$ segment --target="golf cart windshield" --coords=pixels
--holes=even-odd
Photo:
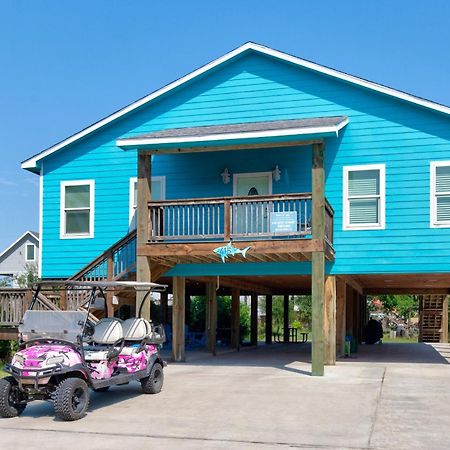
[[[19,333],[21,333],[23,341],[27,341],[40,338],[48,338],[59,339],[75,343],[77,342],[77,337],[82,334],[83,327],[87,316],[87,312],[77,311],[51,311],[29,310],[26,311],[22,322],[19,326]]]

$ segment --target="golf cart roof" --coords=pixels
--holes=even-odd
[[[149,282],[125,281],[84,281],[62,280],[44,280],[46,281],[41,281],[35,284],[35,287],[56,286],[79,287],[92,288],[97,287],[102,289],[113,288],[131,288],[137,291],[145,291],[154,290],[163,291],[168,287],[165,285]]]

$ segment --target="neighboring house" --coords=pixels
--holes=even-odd
[[[39,234],[32,231],[27,231],[22,235],[1,253],[0,254],[0,278],[7,281],[8,285],[17,288],[16,277],[26,272],[28,266],[35,266],[38,270],[39,256]]]
[[[137,207],[137,279],[157,281],[162,276],[172,286],[177,314],[174,321],[174,358],[183,359],[184,291],[191,292],[199,282],[228,289],[236,297],[238,290],[269,295],[313,292],[313,372],[320,375],[324,347],[326,362],[333,362],[335,351],[331,336],[336,335],[338,351],[342,353],[346,331],[361,339],[366,312],[366,294],[400,293],[447,294],[450,287],[450,108],[445,106],[253,43],[248,43],[126,107],[22,163],[23,168],[40,175],[41,196],[40,209],[43,278],[69,277],[133,229]],[[232,239],[237,247],[251,246],[246,259],[238,255],[224,265],[212,251]],[[323,304],[328,318],[323,326]],[[114,268],[110,276],[125,273]],[[217,291],[207,288],[212,299]],[[234,320],[233,333],[240,333]]]

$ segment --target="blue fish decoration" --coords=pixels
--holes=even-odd
[[[235,247],[232,243],[233,242],[229,242],[226,246],[219,247],[213,250],[217,255],[221,257],[223,263],[225,263],[227,258],[231,256],[233,256],[237,254],[242,254],[243,257],[246,258],[246,254],[249,249],[251,248],[250,246],[245,248],[241,250]]]

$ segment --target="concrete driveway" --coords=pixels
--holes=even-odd
[[[54,420],[52,404],[41,402],[30,403],[21,418],[0,420],[0,448],[29,449],[141,449],[145,448],[188,449],[351,448],[439,449],[450,448],[450,367],[446,358],[450,358],[450,347],[446,345],[404,344],[384,344],[380,346],[361,347],[357,357],[339,361],[336,366],[327,368],[325,378],[310,377],[309,346],[275,344],[233,353],[222,354],[214,358],[201,353],[187,354],[191,361],[181,364],[170,364],[166,369],[165,389],[158,395],[141,395],[138,383],[111,389],[107,394],[92,393],[90,410],[86,418],[71,423]]]

